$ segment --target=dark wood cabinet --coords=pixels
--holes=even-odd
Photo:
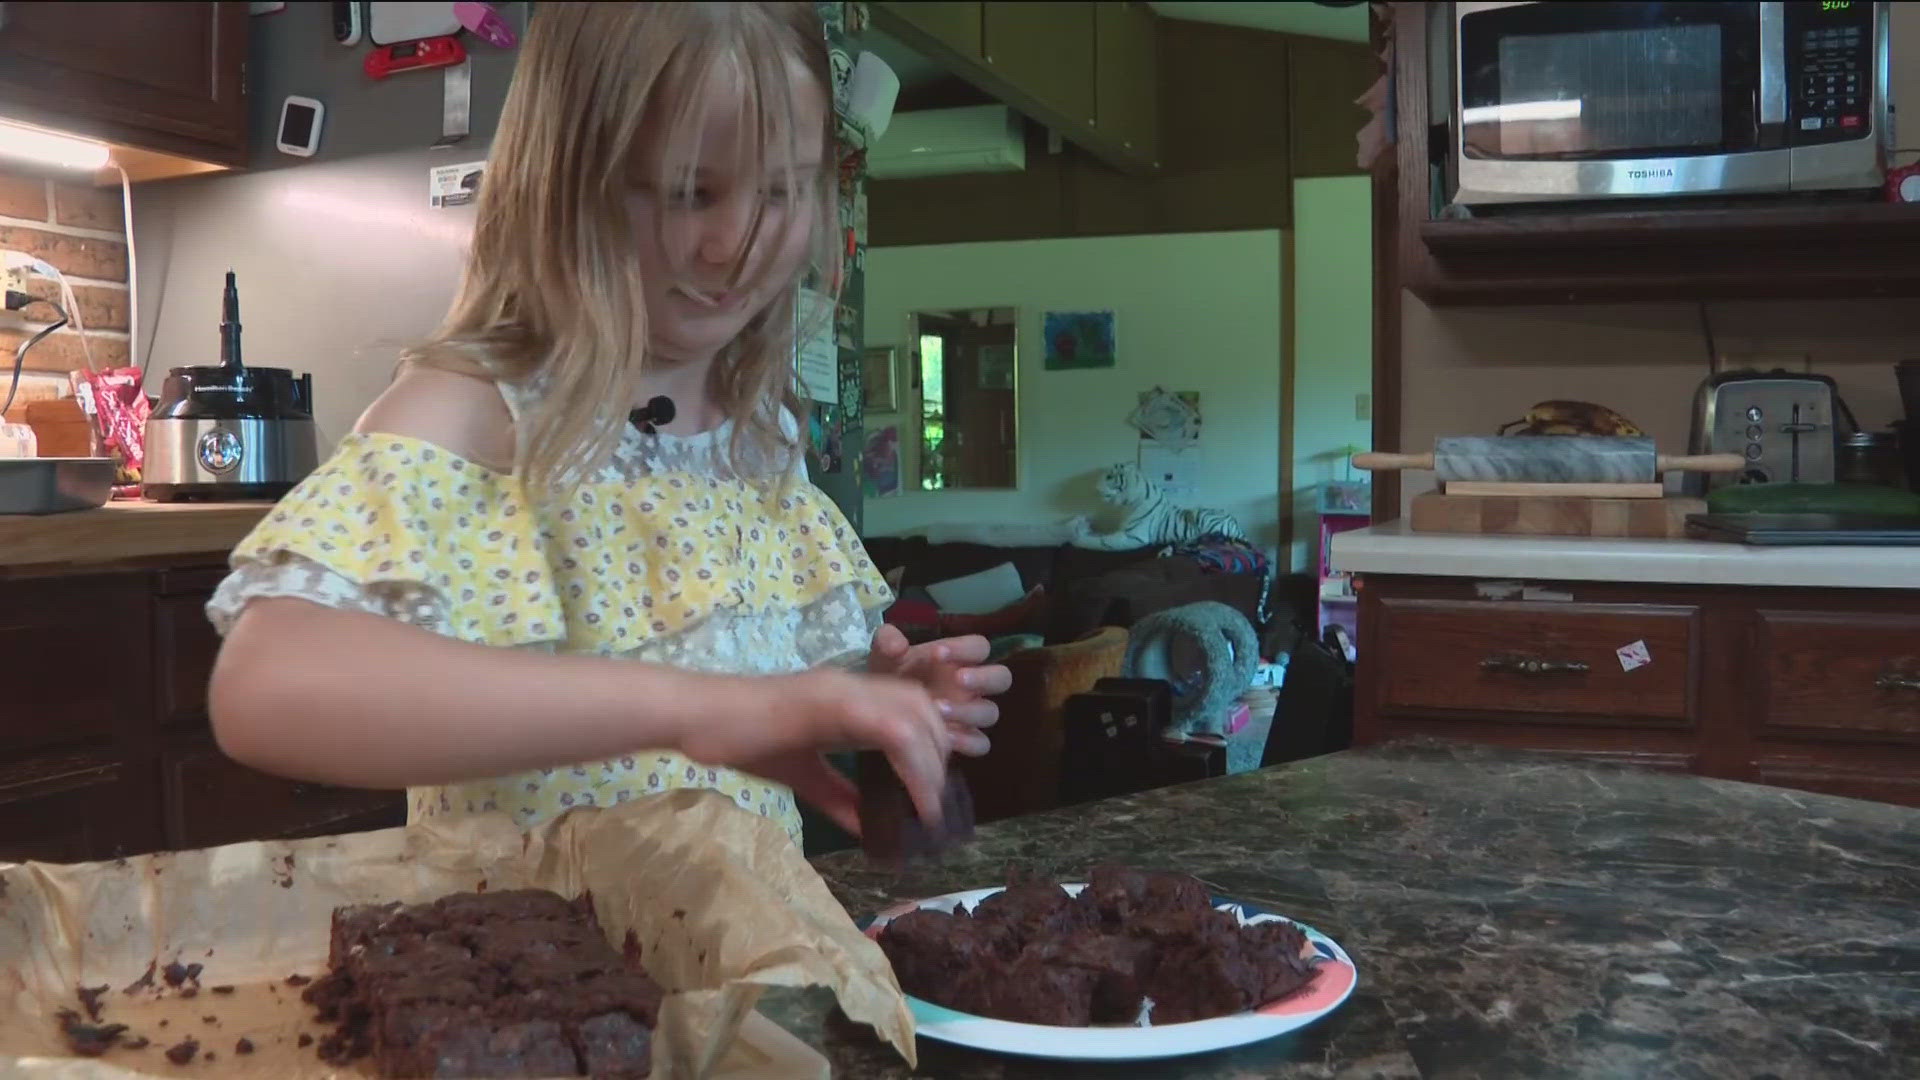
[[[1903,590],[1843,590],[1573,582],[1537,583],[1534,593],[1551,599],[1488,599],[1471,579],[1369,574],[1363,579],[1355,728],[1358,743],[1426,735],[1575,753],[1833,794],[1920,805],[1920,594]]]
[[[980,2],[946,2],[942,0],[923,0],[923,2],[883,2],[875,5],[901,21],[919,30],[930,39],[950,49],[955,56],[976,61],[982,59],[983,21],[984,4]]]
[[[1287,109],[1290,145],[1289,160],[1293,179],[1362,174],[1357,158],[1357,134],[1371,117],[1358,100],[1379,75],[1379,64],[1365,44],[1297,36],[1289,40]]]
[[[1095,4],[1095,122],[1107,139],[1117,141],[1124,152],[1160,166],[1160,92],[1157,18],[1144,2],[1106,2]]]
[[[104,748],[126,733],[145,707],[149,660],[146,642],[150,595],[145,577],[137,574],[100,574],[0,582],[0,662],[8,676],[0,682],[0,754],[12,760],[23,754],[57,748]]]
[[[152,804],[152,778],[137,765],[105,752],[72,752],[10,760],[0,768],[0,861],[36,860],[66,862],[111,858],[155,850],[162,842]]]
[[[203,609],[224,571],[214,555],[181,565],[104,573],[0,579],[0,817],[0,860],[82,861],[258,839],[282,839],[393,826],[404,822],[404,796],[397,792],[356,790],[290,781],[251,770],[221,755],[208,728],[206,691],[220,643]]]
[[[229,759],[211,745],[168,751],[162,757],[167,846],[171,848],[198,848],[255,839],[289,839],[403,824],[405,807],[389,792],[341,788],[318,784],[288,781],[251,770]]]
[[[236,2],[146,2],[100,3],[37,2],[0,4],[0,115],[87,135],[146,150],[227,165],[244,165],[247,140],[244,64],[247,45],[247,4]]]
[[[1549,604],[1508,601],[1461,601],[1415,598],[1385,598],[1379,608],[1382,646],[1401,661],[1382,669],[1381,703],[1391,709],[1461,711],[1508,717],[1522,723],[1544,718],[1591,716],[1668,726],[1689,724],[1694,719],[1698,608],[1683,605]],[[1639,643],[1661,662],[1630,666],[1617,652],[1630,643]]]
[[[1043,2],[984,4],[982,47],[984,63],[1021,90],[1039,107],[1037,111],[1065,117],[1077,128],[1093,128],[1096,123],[1095,57],[1095,9],[1100,5],[1090,2]]]

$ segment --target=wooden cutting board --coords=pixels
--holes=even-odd
[[[1686,497],[1644,498],[1589,498],[1569,496],[1476,496],[1429,492],[1414,497],[1410,518],[1411,529],[1416,532],[1468,534],[1638,538],[1685,538],[1687,515],[1707,512],[1706,500]]]

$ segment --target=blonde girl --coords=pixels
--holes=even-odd
[[[820,754],[833,746],[883,749],[928,820],[935,821],[948,752],[982,754],[1007,670],[985,663],[986,641],[967,637],[913,647],[876,617],[891,596],[838,511],[804,476],[791,368],[795,286],[809,269],[834,276],[835,161],[828,53],[812,3],[549,3],[534,14],[491,153],[464,278],[448,317],[430,340],[404,353],[397,377],[331,457],[239,545],[208,612],[225,637],[210,692],[215,732],[228,755],[262,770],[335,784],[410,788],[410,817],[502,811],[529,828],[577,807],[601,807],[688,785],[715,789],[800,836],[794,794],[857,830],[856,793]],[[659,394],[676,403],[674,420],[651,433],[628,421],[629,411]]]

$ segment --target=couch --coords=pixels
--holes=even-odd
[[[899,570],[902,596],[911,597],[927,586],[1012,562],[1027,589],[1042,588],[1046,597],[1046,616],[1032,631],[1042,634],[1048,646],[1074,641],[1104,626],[1129,627],[1147,614],[1202,600],[1218,600],[1241,611],[1260,631],[1263,576],[1258,573],[1209,573],[1194,560],[1181,557],[1157,558],[1153,547],[1124,551],[1102,551],[1066,545],[1011,547],[959,542],[931,544],[923,537],[872,537],[862,541],[882,573]]]
[[[994,746],[986,758],[963,760],[961,766],[975,797],[977,819],[984,822],[1058,806],[1064,738],[1062,707],[1067,698],[1090,689],[1101,678],[1120,674],[1128,638],[1125,630],[1146,615],[1196,601],[1217,600],[1243,612],[1258,630],[1263,578],[1260,573],[1209,573],[1194,560],[1181,557],[1158,558],[1154,547],[1113,553],[1070,546],[1005,547],[973,543],[929,543],[924,537],[876,537],[862,541],[881,572],[896,574],[903,603],[914,602],[928,586],[1012,562],[1026,590],[1040,590],[1044,599],[1022,630],[1041,639],[1039,647],[1019,647],[999,658],[1013,670],[1014,688],[998,699],[1002,718],[992,734]],[[929,637],[938,630],[923,627],[908,637]]]

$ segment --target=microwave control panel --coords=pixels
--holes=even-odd
[[[1810,145],[1864,138],[1874,130],[1876,58],[1874,4],[1857,0],[1812,0],[1784,5],[1790,95],[1789,138],[1794,145]]]

